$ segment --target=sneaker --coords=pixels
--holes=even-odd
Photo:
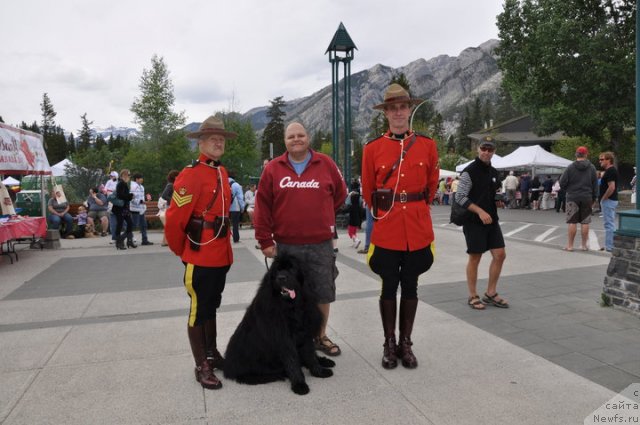
[[[368,253],[368,249],[363,249],[365,248],[358,250],[357,253],[362,254],[366,254]]]
[[[361,243],[361,240],[357,239],[356,240],[354,248],[357,249],[358,249]]]

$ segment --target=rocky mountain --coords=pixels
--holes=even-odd
[[[361,140],[366,137],[371,119],[374,112],[372,107],[382,101],[384,91],[394,74],[401,72],[407,76],[414,96],[432,101],[436,110],[442,114],[447,128],[454,128],[457,124],[459,113],[466,104],[474,101],[476,97],[496,99],[502,76],[497,65],[495,49],[498,45],[498,40],[490,40],[476,47],[467,48],[456,57],[441,55],[428,60],[419,59],[399,68],[394,68],[379,64],[367,70],[352,74],[351,79],[352,91],[351,95],[353,130],[356,138]],[[286,101],[286,121],[301,119],[310,132],[320,130],[331,131],[331,86],[329,85],[307,97]],[[243,117],[250,119],[255,129],[260,132],[268,122],[266,115],[267,106],[250,109]],[[340,88],[341,97],[343,92]]]

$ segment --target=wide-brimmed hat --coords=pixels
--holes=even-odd
[[[225,130],[223,121],[221,119],[214,116],[210,116],[199,127],[198,131],[186,134],[186,138],[195,139],[203,136],[216,135],[214,134],[220,135],[228,139],[232,139],[237,137],[237,133]]]
[[[399,103],[408,103],[411,105],[416,105],[422,102],[422,99],[415,98],[411,98],[407,90],[397,83],[392,83],[388,88],[384,95],[384,102],[380,104],[374,106],[373,109],[383,110],[386,106]]]

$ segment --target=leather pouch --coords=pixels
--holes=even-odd
[[[230,225],[230,221],[228,217],[224,217],[216,216],[214,220],[213,225],[214,235],[219,238],[226,237]]]
[[[192,216],[188,222],[186,232],[189,237],[190,242],[190,246],[193,251],[199,251],[200,247],[197,243],[200,243],[204,226],[204,217],[196,217]]]
[[[391,207],[393,203],[393,193],[391,189],[378,189],[373,192],[372,201],[372,206],[374,217],[378,217],[378,211],[381,210],[388,211]]]

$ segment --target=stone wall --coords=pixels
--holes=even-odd
[[[614,237],[614,248],[604,281],[604,286],[603,293],[609,297],[614,307],[620,308],[639,316],[640,316],[640,238],[631,236],[616,235]]]

